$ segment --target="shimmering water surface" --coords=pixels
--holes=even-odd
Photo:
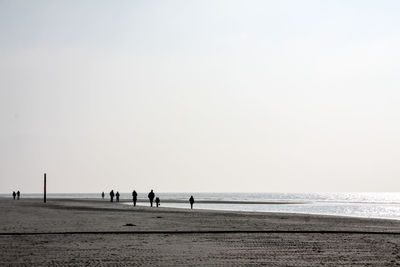
[[[225,210],[230,211],[267,212],[274,212],[297,213],[329,215],[394,219],[400,220],[400,193],[156,193],[161,200],[161,207],[185,208],[186,209],[190,207],[188,201],[190,195],[193,195],[196,201],[239,201],[242,203],[195,203],[195,209]],[[99,194],[48,194],[48,198],[101,198]],[[248,204],[242,202],[288,202],[292,204]],[[131,199],[131,193],[121,193],[121,199]],[[147,200],[147,193],[138,193],[139,200]],[[22,197],[41,197],[41,194],[22,194]],[[143,202],[139,202],[138,205],[148,205],[148,203]],[[171,203],[166,203],[165,200],[172,201]],[[177,203],[184,200],[187,203]],[[10,195],[3,195],[3,197],[10,197]],[[299,202],[305,202],[300,204],[293,204]],[[105,197],[108,198],[108,192]]]

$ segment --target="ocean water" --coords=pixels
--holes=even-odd
[[[372,218],[379,218],[400,220],[400,193],[194,193],[156,193],[161,200],[161,207],[168,207],[188,209],[190,206],[188,202],[190,195],[194,195],[195,201],[236,201],[241,203],[195,203],[194,208],[199,209],[234,211],[261,212],[272,212],[295,213],[346,216]],[[48,194],[47,198],[101,198],[100,194]],[[147,193],[140,193],[139,191],[138,196],[139,201],[137,205],[148,205],[148,202],[144,202],[147,198]],[[245,202],[287,202],[290,204],[251,204]],[[42,197],[42,194],[22,194],[21,196],[25,198],[36,197]],[[131,199],[131,193],[121,193],[121,199]],[[2,194],[1,197],[11,197],[11,194],[8,195]],[[106,198],[108,198],[106,191]]]

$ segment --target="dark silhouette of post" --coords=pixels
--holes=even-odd
[[[46,173],[44,173],[44,203],[46,203]]]

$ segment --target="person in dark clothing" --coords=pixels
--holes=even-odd
[[[16,197],[16,194],[14,190],[12,194],[14,201]]]
[[[101,195],[102,197],[103,200],[105,196],[104,192],[103,191]]]
[[[20,198],[20,191],[17,191],[16,196],[17,194],[17,200],[21,199]]]
[[[119,202],[119,199],[120,195],[118,191],[117,190],[116,197],[116,202]]]
[[[153,207],[153,202],[155,195],[152,189],[151,191],[148,195],[148,196],[150,203],[151,207]]]
[[[136,206],[137,198],[137,193],[135,190],[132,192],[133,204],[135,206]]]
[[[189,200],[191,208],[192,209],[193,209],[193,205],[195,201],[194,200],[193,196],[191,196]]]
[[[159,207],[160,203],[160,201],[159,197],[156,197],[155,201],[156,203],[156,207]]]
[[[113,202],[114,195],[114,191],[112,190],[111,189],[110,196],[110,202]]]

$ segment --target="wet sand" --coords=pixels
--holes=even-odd
[[[311,215],[267,213],[249,213],[163,208],[135,207],[99,200],[49,199],[45,205],[40,199],[22,199],[18,201],[0,198],[0,266],[19,265],[82,266],[80,265],[113,266],[242,266],[277,265],[289,266],[342,265],[393,265],[400,264],[400,221]]]

